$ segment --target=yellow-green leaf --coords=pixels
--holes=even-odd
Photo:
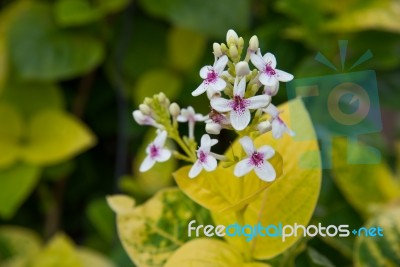
[[[365,231],[363,235],[357,237],[356,241],[354,259],[356,267],[391,267],[400,266],[400,207],[393,207],[393,208],[385,211],[370,219],[365,226],[366,228],[375,227],[381,227],[383,230],[383,236],[378,236],[378,231],[374,231],[376,236],[365,236]]]
[[[0,262],[0,267],[26,267],[29,259],[34,256],[40,251],[41,245],[41,241],[39,236],[34,232],[30,230],[20,227],[14,226],[2,226],[0,229],[0,245],[2,252],[7,251],[10,255],[4,255],[3,252]]]
[[[144,267],[161,267],[173,252],[188,240],[187,225],[191,220],[195,220],[200,223],[204,222],[209,219],[209,213],[186,197],[178,188],[171,188],[160,191],[152,198],[142,205],[134,207],[134,200],[128,197],[119,195],[119,196],[108,197],[108,202],[111,207],[117,214],[117,226],[119,236],[125,250],[131,259],[137,266]]]
[[[133,99],[135,104],[137,105],[141,104],[144,98],[152,95],[157,94],[161,91],[165,93],[171,100],[178,96],[180,91],[182,87],[182,81],[180,77],[175,73],[169,70],[165,69],[158,69],[147,72],[140,77],[134,89],[133,94]]]
[[[81,263],[81,259],[78,254],[75,250],[74,243],[66,235],[62,234],[58,234],[54,237],[53,237],[43,250],[40,251],[38,255],[36,255],[29,266],[34,267],[73,267],[86,267]]]
[[[8,52],[6,48],[6,44],[5,39],[4,37],[0,37],[0,96],[1,96],[4,86],[4,85],[6,82],[7,77],[8,73]],[[1,30],[0,32],[1,34]]]
[[[196,32],[185,29],[173,27],[170,31],[168,37],[168,42],[169,60],[174,68],[185,72],[190,71],[197,63],[201,57],[203,53],[205,46],[205,39],[203,36]]]
[[[112,262],[102,255],[90,249],[84,248],[82,247],[77,250],[77,252],[81,261],[83,267],[115,267],[115,266]]]
[[[19,144],[20,138],[22,134],[22,120],[20,114],[10,105],[4,104],[0,104],[0,120],[1,124],[0,131],[0,169],[5,168],[11,166],[15,162],[18,157],[19,153]]]
[[[11,218],[23,202],[29,195],[37,184],[40,174],[40,169],[37,167],[19,163],[5,169],[0,170],[0,216],[6,218]]]
[[[333,167],[332,172],[334,180],[350,204],[364,216],[368,216],[379,210],[381,206],[394,199],[400,195],[400,189],[398,185],[394,180],[394,176],[385,162],[377,164],[352,164],[347,162],[363,159],[368,159],[374,156],[373,152],[366,150],[362,144],[356,145],[348,142],[347,139],[337,138],[333,144]]]
[[[271,224],[294,225],[295,223],[307,226],[313,213],[319,195],[321,180],[321,164],[317,139],[309,116],[301,100],[297,99],[289,102],[278,108],[284,112],[280,116],[291,128],[294,120],[302,126],[295,129],[297,137],[291,137],[287,135],[277,140],[273,139],[270,132],[257,138],[255,141],[256,147],[266,143],[271,146],[283,156],[283,175],[254,200],[248,206],[244,215],[244,224],[254,225],[260,223],[265,227]],[[250,251],[255,259],[270,259],[286,250],[296,242],[302,235],[296,236],[289,237],[283,242],[281,238],[266,236],[265,237],[257,236],[249,243],[242,242],[239,237],[224,237],[228,242],[233,244],[241,251]],[[212,215],[216,224],[228,225],[237,222],[238,220],[233,212],[227,213],[223,213],[213,212]]]
[[[34,116],[31,121],[28,128],[27,137],[28,143],[22,152],[22,156],[24,160],[30,163],[39,165],[54,164],[70,159],[94,145],[96,141],[95,137],[89,129],[84,124],[74,117],[66,113],[55,110],[47,110],[39,113]]]
[[[164,267],[190,266],[193,267],[243,267],[241,266],[250,267],[268,267],[269,265],[261,263],[245,263],[241,254],[231,245],[223,241],[215,239],[198,238],[187,243],[178,249],[168,260]]]

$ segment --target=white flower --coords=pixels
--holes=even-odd
[[[278,139],[282,137],[285,132],[289,134],[290,136],[294,136],[295,134],[284,122],[279,116],[279,111],[275,105],[271,104],[266,108],[262,110],[267,113],[272,117],[271,124],[272,130],[272,134],[275,139]]]
[[[144,172],[152,168],[156,161],[157,162],[164,162],[168,160],[171,156],[171,152],[168,150],[164,148],[165,143],[167,136],[167,132],[165,131],[157,131],[157,136],[154,141],[147,146],[146,151],[147,155],[140,167],[140,172]]]
[[[220,113],[217,111],[213,109],[209,114],[209,119],[205,120],[206,126],[206,132],[210,134],[219,134],[222,129],[222,128],[226,128],[230,126],[230,121],[228,117],[224,114]]]
[[[260,51],[256,54],[254,53],[250,56],[252,64],[257,67],[261,73],[259,77],[259,81],[263,84],[267,86],[272,87],[276,85],[280,81],[285,82],[289,81],[293,79],[293,75],[278,69],[276,69],[276,64],[277,64],[275,56],[271,53],[267,53],[262,57]]]
[[[198,87],[197,89],[192,92],[192,96],[197,96],[207,91],[207,93],[210,99],[215,93],[218,93],[223,90],[226,86],[226,82],[220,77],[225,68],[229,58],[225,55],[216,60],[213,66],[204,66],[200,71],[200,75],[204,80]]]
[[[164,127],[155,121],[152,116],[148,115],[145,115],[142,111],[138,110],[134,110],[132,114],[135,121],[140,125],[147,125],[155,127],[159,129],[163,129]]]
[[[207,119],[207,116],[203,116],[203,115],[199,113],[195,113],[195,110],[192,108],[194,107],[189,106],[187,109],[183,108],[180,115],[178,115],[177,120],[177,121],[182,122],[188,122],[189,126],[189,138],[194,138],[194,130],[195,122],[198,121],[203,121]]]
[[[236,78],[233,91],[233,99],[228,100],[223,98],[215,98],[211,99],[211,107],[219,112],[230,112],[230,121],[234,129],[238,130],[242,130],[246,128],[249,123],[251,118],[250,109],[256,109],[264,107],[270,103],[270,96],[264,95],[260,95],[248,98],[244,98],[245,91],[246,85],[246,79],[242,78],[238,84]]]
[[[217,143],[219,141],[215,139],[211,139],[209,135],[208,134],[204,134],[201,139],[201,145],[197,151],[197,160],[192,167],[189,173],[189,178],[194,178],[199,175],[202,170],[204,169],[209,172],[215,170],[217,166],[217,161],[214,156],[211,155],[211,147]]]
[[[257,150],[254,146],[253,142],[250,137],[246,136],[239,140],[243,148],[247,155],[247,157],[236,164],[234,171],[234,175],[238,177],[244,176],[251,171],[254,170],[256,174],[261,180],[269,182],[274,181],[276,177],[276,172],[274,168],[267,160],[273,157],[275,153],[274,149],[271,147],[266,145],[261,147]]]

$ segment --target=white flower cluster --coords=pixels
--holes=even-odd
[[[274,54],[268,53],[262,56],[257,36],[251,37],[244,60],[240,59],[244,46],[243,38],[239,37],[235,31],[228,30],[226,44],[213,43],[213,52],[216,60],[213,65],[201,67],[200,76],[204,81],[191,93],[196,97],[206,92],[212,111],[206,116],[196,113],[192,107],[182,109],[175,103],[170,103],[163,93],[147,99],[133,113],[134,118],[139,125],[148,125],[158,128],[158,134],[156,138],[146,149],[147,156],[140,167],[140,171],[145,171],[151,168],[155,162],[162,162],[167,160],[173,155],[180,159],[194,163],[188,175],[191,179],[198,176],[203,169],[208,172],[213,171],[217,168],[217,160],[231,161],[224,156],[211,152],[211,147],[218,143],[218,139],[213,139],[207,134],[219,135],[222,129],[234,130],[242,137],[239,141],[246,155],[240,160],[235,161],[234,175],[238,177],[243,176],[253,170],[260,179],[270,182],[276,178],[276,172],[273,166],[267,161],[276,154],[273,148],[266,145],[256,149],[251,138],[270,131],[275,139],[281,138],[284,133],[294,134],[286,125],[279,116],[279,109],[271,103],[272,97],[278,93],[279,87],[279,82],[286,82],[293,79],[293,75],[276,68],[277,63]],[[207,133],[202,136],[200,145],[198,148],[194,135],[195,124],[202,121],[206,123],[205,129]],[[167,137],[175,140],[185,154],[176,151],[172,152],[163,147]],[[178,122],[188,122],[188,136],[180,137],[178,129]],[[249,61],[254,65],[256,69],[250,70]]]

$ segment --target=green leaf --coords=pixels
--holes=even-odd
[[[81,122],[74,117],[66,113],[55,110],[45,110],[35,115],[31,121],[28,128],[27,137],[28,142],[26,147],[22,151],[22,156],[25,161],[33,164],[42,165],[56,164],[69,159],[95,145],[96,139],[90,130]]]
[[[205,48],[206,41],[203,36],[195,32],[188,30],[174,27],[170,31],[168,35],[168,40],[169,60],[172,66],[177,69],[181,71],[187,72],[191,70],[197,64],[201,57]]]
[[[398,185],[395,181],[392,173],[386,163],[382,161],[380,164],[351,164],[347,161],[359,161],[365,159],[364,162],[368,162],[367,160],[376,156],[372,151],[367,150],[365,146],[361,144],[349,144],[347,140],[341,138],[334,141],[333,148],[333,165],[332,172],[334,180],[350,204],[364,216],[368,216],[378,211],[381,206],[394,199],[400,195],[400,189]]]
[[[174,157],[165,162],[159,162],[155,164],[153,168],[152,168],[146,172],[139,172],[139,167],[142,162],[147,155],[145,151],[149,143],[153,141],[156,136],[156,132],[152,129],[147,133],[141,146],[138,153],[136,154],[133,165],[134,175],[134,180],[135,184],[140,192],[144,195],[150,196],[154,194],[161,189],[172,185],[173,181],[172,173],[176,170],[177,165],[177,161]],[[167,146],[171,148],[175,148],[173,142],[167,142]]]
[[[115,266],[112,262],[102,255],[92,250],[85,248],[82,247],[77,250],[77,252],[81,261],[83,267],[115,267]]]
[[[45,83],[27,83],[16,82],[7,84],[4,92],[0,101],[2,101],[11,104],[20,111],[24,117],[29,119],[38,112],[44,109],[55,109],[60,110],[64,108],[65,106],[63,95],[59,87],[53,84]]]
[[[319,195],[321,182],[321,162],[317,139],[309,116],[301,100],[297,99],[278,107],[282,110],[281,117],[290,128],[295,122],[301,124],[300,128],[295,127],[296,137],[292,137],[287,135],[278,140],[273,139],[270,133],[262,135],[255,140],[255,145],[268,144],[283,156],[283,175],[254,200],[250,202],[243,216],[244,224],[255,225],[259,223],[265,226],[272,225],[295,225],[293,224],[307,225],[314,211]],[[283,243],[282,238],[267,236],[263,237],[257,236],[245,246],[240,237],[224,237],[228,242],[233,244],[241,251],[251,251],[254,258],[259,259],[270,259],[291,247],[302,235],[288,237]],[[239,221],[234,212],[227,213],[211,212],[216,224],[229,225]],[[225,186],[219,188],[227,191]],[[297,137],[305,138],[297,141]]]
[[[244,30],[249,26],[250,16],[250,3],[245,0],[229,1],[231,0],[221,0],[217,1],[209,0],[140,0],[139,2],[146,11],[152,15],[166,19],[180,27],[195,30],[199,32],[216,36],[224,36],[229,28],[232,28],[240,32]]]
[[[330,260],[320,253],[314,249],[310,247],[308,248],[307,249],[307,254],[311,264],[310,263],[310,267],[334,267],[334,266]]]
[[[12,217],[23,202],[29,195],[31,193],[39,179],[40,169],[36,167],[23,164],[17,164],[6,169],[0,170],[0,216],[4,218],[8,219]]]
[[[133,100],[137,106],[143,102],[144,98],[152,95],[157,94],[161,91],[167,95],[169,99],[175,99],[179,94],[182,87],[182,80],[178,75],[173,72],[166,69],[158,69],[147,72],[141,76],[136,85],[134,89],[133,96]]]
[[[8,52],[6,48],[6,42],[4,37],[0,37],[0,97],[7,79],[8,73]],[[1,34],[1,30],[0,32]]]
[[[234,266],[255,267],[269,267],[270,265],[262,263],[245,263],[240,253],[228,243],[216,239],[201,238],[190,241],[181,247],[170,257],[164,267],[188,266],[195,267],[230,267]]]
[[[23,267],[27,266],[28,260],[39,252],[41,247],[41,240],[39,236],[34,232],[30,230],[23,228],[15,226],[2,226],[0,229],[0,267],[15,267],[19,266]]]
[[[117,226],[119,236],[125,250],[135,264],[142,267],[152,266],[153,267],[164,266],[165,262],[173,252],[188,240],[187,225],[191,220],[195,220],[200,224],[204,224],[208,222],[209,218],[209,213],[186,197],[180,190],[176,188],[162,190],[142,205],[134,207],[134,200],[126,196],[112,196],[107,198],[109,205],[117,213]]]
[[[39,80],[54,80],[70,78],[86,73],[98,66],[103,59],[104,55],[104,49],[102,43],[86,34],[74,33],[61,30],[56,27],[52,18],[52,6],[43,2],[29,1],[21,11],[10,28],[9,35],[9,46],[11,53],[11,60],[21,78]]]
[[[0,151],[3,151],[0,154],[0,169],[8,167],[12,165],[17,159],[19,155],[19,142],[21,137],[23,133],[23,127],[22,120],[19,113],[10,105],[4,104],[0,104],[0,119],[1,123],[0,132]]]
[[[114,232],[114,219],[112,211],[109,208],[105,199],[101,198],[102,199],[97,199],[90,202],[87,209],[87,215],[91,223],[95,226],[97,231],[106,241],[111,243],[113,238]]]
[[[79,267],[87,267],[82,264],[80,256],[76,253],[75,248],[73,243],[66,235],[62,234],[58,234],[54,237],[53,237],[43,250],[37,255],[34,258],[29,266],[34,267],[55,267],[53,266],[62,267],[72,267],[70,266]]]
[[[130,0],[116,0],[112,1],[102,0],[95,1],[83,0],[58,0],[55,4],[55,17],[59,25],[64,26],[75,26],[82,25],[94,22],[101,19],[109,13],[115,12],[127,6],[130,2]]]
[[[383,230],[383,236],[379,236],[375,231],[376,236],[357,236],[354,258],[355,264],[356,267],[376,267],[387,266],[389,267],[400,266],[400,207],[393,207],[392,209],[386,210],[369,220],[365,226],[366,228],[375,227],[381,227]]]

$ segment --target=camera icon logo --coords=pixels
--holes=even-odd
[[[302,97],[304,103],[309,113],[315,128],[320,143],[323,168],[328,169],[332,167],[332,146],[333,138],[338,137],[347,137],[347,162],[350,164],[376,164],[380,162],[380,151],[375,148],[366,145],[359,142],[359,137],[366,134],[377,133],[382,130],[382,125],[376,74],[374,70],[366,70],[364,71],[335,73],[335,74],[325,76],[296,79],[287,84],[287,89],[288,99],[292,99],[298,97]],[[354,158],[349,156],[350,152],[355,148],[364,150],[370,157]],[[342,64],[342,69],[344,69],[344,63],[347,45],[347,41],[339,41]],[[337,68],[325,58],[322,54],[318,53],[316,59],[327,66],[337,71]],[[350,69],[351,69],[372,57],[372,53],[368,50]],[[301,122],[297,120],[293,120],[292,126],[294,131],[301,128]],[[301,136],[295,135],[296,140],[303,141],[307,140],[307,136]]]

